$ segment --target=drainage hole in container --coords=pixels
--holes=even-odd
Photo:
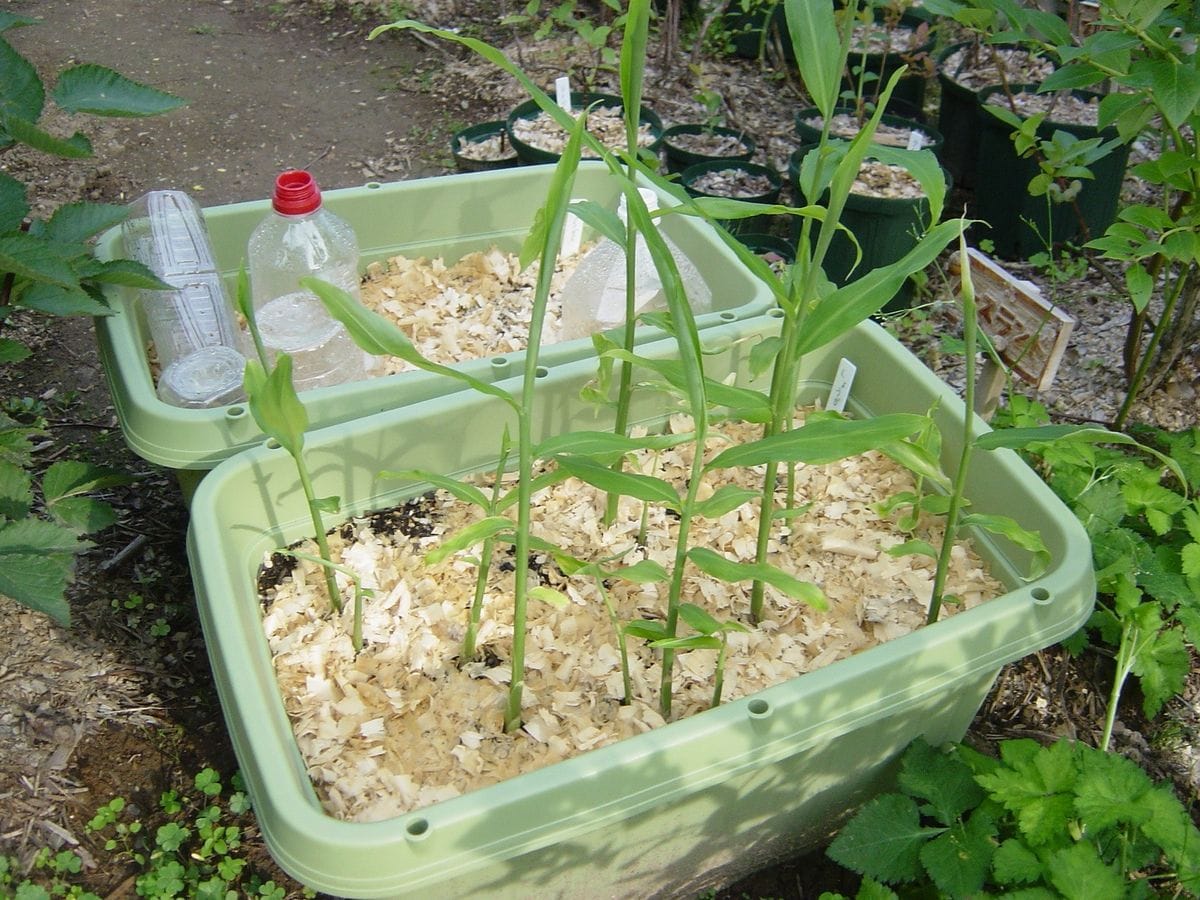
[[[1051,594],[1044,588],[1034,588],[1031,593],[1035,603],[1039,605],[1049,605],[1051,602]]]
[[[246,408],[242,406],[231,406],[226,409],[225,416],[229,419],[236,419],[245,417],[246,413]]]
[[[412,839],[422,839],[428,835],[430,828],[428,820],[424,818],[415,818],[410,820],[406,823],[405,830],[408,837]]]
[[[782,318],[784,314],[782,310],[777,307],[775,307],[767,311],[767,316],[774,318]]]
[[[771,707],[768,701],[761,699],[751,699],[748,704],[748,709],[749,713],[752,718],[764,718],[770,715],[771,711]]]
[[[543,378],[548,375],[549,371],[546,367],[540,366],[536,368],[535,375],[538,378]]]
[[[727,311],[722,311],[720,315],[721,320],[728,322],[736,320],[736,315],[734,313]]]
[[[376,190],[381,188],[381,183],[377,182],[369,182],[364,185],[368,189]]]

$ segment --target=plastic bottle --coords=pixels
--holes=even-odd
[[[215,262],[200,208],[182,191],[152,191],[133,202],[122,228],[126,255],[141,262],[175,290],[145,290],[138,296],[159,365],[157,392],[162,401],[185,408],[205,408],[243,400],[242,383],[247,336],[240,331]]]
[[[561,297],[562,319],[560,338],[566,340],[586,337],[596,332],[620,326],[625,322],[626,296],[626,264],[624,251],[614,241],[604,238],[581,259],[563,286]],[[667,309],[666,298],[656,269],[644,238],[639,234],[636,240],[635,263],[636,267],[634,309],[637,314]],[[669,237],[662,235],[674,259],[692,309],[697,314],[710,311],[712,303],[711,291],[694,265]],[[652,190],[638,189],[642,199],[652,211],[657,207],[657,196]],[[617,212],[624,223],[627,215],[625,197],[621,196]]]
[[[247,250],[251,292],[257,323],[268,351],[287,352],[293,357],[293,380],[298,391],[362,379],[367,373],[366,356],[353,342],[342,325],[330,317],[315,294],[300,289],[299,280],[309,275],[335,285],[359,298],[358,243],[349,224],[323,207],[320,189],[309,172],[290,169],[277,176],[272,202],[272,211],[251,234]]]

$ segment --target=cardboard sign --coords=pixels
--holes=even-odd
[[[1073,318],[1042,297],[1039,288],[1030,282],[1016,278],[975,248],[967,248],[971,275],[975,291],[979,325],[992,342],[1000,356],[1016,375],[1040,391],[1050,389],[1075,323]],[[957,252],[951,262],[951,273],[960,275],[961,261]],[[961,279],[954,286],[955,297],[960,293]]]

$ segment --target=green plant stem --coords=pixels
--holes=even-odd
[[[1158,346],[1169,328],[1175,306],[1183,289],[1185,278],[1180,276],[1173,283],[1172,288],[1165,300],[1163,309],[1153,330],[1149,344],[1144,348],[1138,365],[1114,422],[1114,428],[1118,430],[1123,429],[1151,366]]]
[[[965,378],[962,447],[946,515],[945,530],[937,562],[927,619],[927,625],[937,622],[944,596],[944,591],[966,487],[966,482],[973,446],[973,435],[976,380],[977,312],[964,239],[960,236],[960,251],[962,262],[961,294],[963,305],[963,323]]]
[[[698,492],[704,473],[703,449],[707,435],[707,414],[702,408],[694,415],[696,451],[691,464],[686,497],[681,507],[666,619],[666,634],[672,638],[676,636],[682,592],[683,579],[687,564],[690,526]],[[670,716],[672,707],[674,648],[663,648],[660,687],[660,710],[665,718]]]
[[[296,465],[298,475],[310,514],[314,532],[314,537],[321,558],[327,562],[332,563],[332,557],[327,538],[324,524],[321,517],[310,474],[301,454],[293,455]],[[334,572],[328,566],[323,566],[323,572],[327,589],[334,610],[340,612],[342,608],[341,599]]]
[[[495,547],[495,537],[490,537],[484,541],[481,552],[474,595],[461,651],[461,664],[474,659],[477,650],[476,643],[488,578]],[[507,463],[508,451],[506,434],[504,449],[498,462],[494,477],[490,508],[486,511],[488,515],[495,515],[502,488],[502,476]]]
[[[625,320],[621,345],[626,352],[632,354],[635,346],[636,263],[636,243],[637,231],[630,216],[626,216],[625,276],[626,288]],[[619,368],[617,405],[613,432],[622,436],[627,432],[632,395],[632,363],[620,359]],[[616,518],[620,497],[616,494],[608,494],[603,522],[610,525]],[[620,471],[624,465],[623,455],[613,465],[614,471]],[[631,165],[626,176],[634,182],[636,175]]]
[[[1138,627],[1129,617],[1122,624],[1122,630],[1115,663],[1115,670],[1105,713],[1103,728],[1099,744],[1099,750],[1107,751],[1110,744],[1117,711],[1124,684],[1132,670],[1137,654]]]
[[[595,577],[597,588],[600,593],[615,634],[618,644],[624,695],[621,700],[621,705],[629,705],[633,695],[633,690],[628,658],[627,639],[610,596],[603,583],[603,578],[598,572]]]
[[[726,633],[722,632],[720,636],[721,646],[718,652],[714,675],[714,688],[710,708],[716,708],[721,704],[723,691],[724,675],[724,670],[728,646]]]

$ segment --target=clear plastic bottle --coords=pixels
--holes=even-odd
[[[301,390],[359,380],[367,375],[366,359],[342,326],[330,317],[314,294],[301,290],[298,280],[309,275],[335,285],[359,298],[358,243],[350,225],[323,207],[320,189],[309,172],[289,169],[276,178],[271,214],[262,221],[250,237],[247,250],[252,299],[266,350],[292,354],[294,384]]]
[[[622,325],[625,320],[626,296],[626,268],[625,253],[619,246],[605,237],[584,256],[563,286],[561,297],[562,317],[560,340],[568,340],[586,337],[594,333]],[[661,282],[644,238],[639,234],[636,241],[635,262],[636,267],[634,307],[637,314],[668,309]],[[696,267],[670,238],[663,236],[677,267],[692,309],[697,314],[711,311],[712,293]],[[657,205],[657,196],[653,191],[639,189],[642,199],[652,211]],[[623,195],[619,201],[618,214],[624,222],[627,214]]]
[[[164,190],[148,192],[130,205],[130,214],[122,226],[126,255],[145,264],[173,290],[141,290],[139,300],[159,366],[157,393],[164,402],[186,408],[202,408],[222,405],[242,399],[241,389],[247,339],[240,329],[216,267],[208,233],[199,207],[185,192]]]

